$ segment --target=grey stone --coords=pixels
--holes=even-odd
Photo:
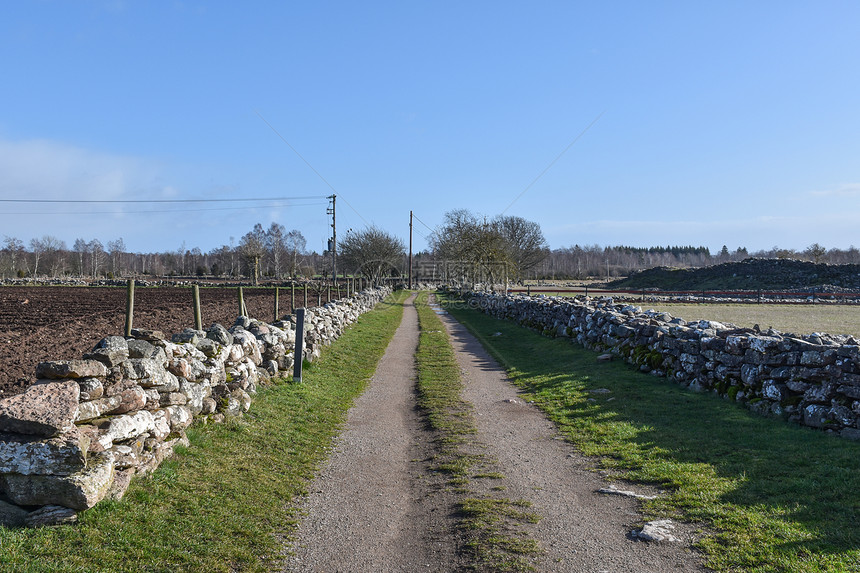
[[[47,505],[30,513],[25,519],[24,525],[30,528],[34,528],[70,524],[76,522],[78,512],[70,508],[57,505]]]
[[[10,504],[0,500],[0,526],[15,528],[24,526],[29,512],[24,509],[12,504]]]
[[[187,403],[188,399],[186,395],[180,392],[170,392],[166,393],[161,393],[159,402],[161,406],[183,405]]]
[[[0,432],[10,432],[43,436],[54,436],[71,429],[77,415],[80,390],[78,383],[72,379],[61,381],[52,381],[31,386],[23,393],[0,400]]]
[[[214,341],[223,346],[229,346],[233,344],[233,336],[222,324],[214,323],[206,332],[206,337]]]
[[[81,511],[88,509],[105,497],[113,480],[114,470],[113,455],[106,452],[92,456],[86,468],[79,472],[66,476],[5,474],[0,479],[4,484],[7,495],[11,501],[19,505],[59,505]]]
[[[114,479],[105,497],[105,499],[120,501],[124,496],[131,482],[132,477],[136,474],[136,470],[132,468],[120,469],[115,470]]]
[[[154,359],[157,354],[158,348],[149,342],[145,340],[132,339],[127,342],[128,350],[128,357],[136,359],[147,358]]]
[[[173,335],[171,338],[171,342],[178,344],[185,343],[189,343],[196,346],[200,339],[205,338],[207,334],[203,331],[199,331],[191,328],[187,328],[182,331]]]
[[[125,338],[118,336],[109,336],[101,340],[90,353],[84,355],[84,359],[94,359],[100,361],[109,367],[114,366],[129,358],[129,351],[128,344]]]
[[[171,431],[176,432],[183,430],[192,424],[193,418],[190,409],[185,406],[176,405],[167,407],[164,410],[168,415]]]
[[[95,377],[105,377],[108,373],[107,367],[102,363],[96,360],[63,360],[59,361],[50,361],[39,363],[36,369],[36,378],[57,379]]]
[[[154,419],[151,412],[144,410],[135,413],[118,416],[112,419],[107,429],[106,435],[113,442],[120,442],[147,432],[154,428]]]
[[[78,380],[80,391],[80,395],[79,397],[80,401],[87,401],[99,399],[103,396],[104,388],[102,381],[98,378],[83,378]]]
[[[131,334],[133,338],[147,341],[154,342],[166,340],[166,338],[163,332],[158,330],[142,329],[132,329]]]
[[[207,338],[203,338],[196,343],[196,347],[208,357],[213,357],[217,356],[220,352],[222,347],[218,343],[213,340]]]
[[[0,434],[0,474],[11,473],[24,475],[41,474],[70,475],[84,468],[91,438],[78,431],[71,431],[58,437],[43,439],[16,434]]]

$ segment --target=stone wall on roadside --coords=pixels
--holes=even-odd
[[[25,393],[0,400],[0,524],[11,526],[40,526],[74,521],[78,512],[86,510],[105,498],[121,499],[133,475],[149,474],[180,444],[187,444],[185,429],[196,419],[218,421],[247,412],[257,388],[275,377],[288,377],[293,371],[296,315],[289,315],[272,324],[241,316],[229,329],[216,323],[206,330],[187,329],[170,337],[153,330],[132,330],[132,337],[108,336],[80,360],[40,362],[35,371],[36,381]],[[362,314],[369,311],[392,291],[379,287],[305,311],[303,358],[312,360]]]
[[[590,349],[614,354],[654,375],[665,376],[693,390],[711,392],[746,405],[758,413],[775,416],[852,439],[860,439],[860,343],[852,337],[816,333],[801,336],[769,330],[741,328],[712,321],[685,322],[668,314],[615,303],[610,299],[565,298],[538,296],[504,296],[484,293],[471,293],[470,304],[493,316],[510,320],[549,336],[569,338]]]

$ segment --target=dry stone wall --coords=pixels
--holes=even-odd
[[[802,425],[820,429],[852,439],[860,439],[860,343],[852,337],[821,334],[798,336],[772,330],[762,331],[709,321],[686,322],[667,314],[630,305],[615,304],[611,299],[601,299],[513,296],[473,293],[469,303],[489,314],[513,321],[552,337],[567,337],[588,348],[614,354],[654,375],[665,376],[693,390],[711,392],[746,405],[758,413],[785,418]]]
[[[296,315],[289,315],[272,324],[241,316],[229,329],[216,323],[206,330],[187,329],[168,338],[161,331],[133,330],[131,338],[108,336],[80,360],[42,362],[36,367],[36,382],[25,393],[0,400],[0,523],[9,526],[43,526],[74,521],[78,512],[86,510],[105,498],[121,499],[133,476],[150,473],[181,444],[188,444],[185,430],[196,418],[218,421],[247,412],[258,387],[274,377],[286,377],[293,372]],[[390,293],[390,288],[373,289],[305,311],[303,358],[313,360],[352,323]]]

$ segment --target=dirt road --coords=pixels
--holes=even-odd
[[[415,377],[414,354],[418,337],[417,314],[410,298],[400,325],[368,388],[349,413],[347,425],[326,466],[315,481],[301,507],[308,515],[301,521],[286,571],[365,572],[458,571],[467,565],[459,552],[454,512],[457,499],[427,472],[432,445],[415,406]],[[636,499],[598,494],[597,490],[607,485],[593,469],[593,464],[560,438],[554,428],[536,408],[522,400],[501,369],[467,331],[447,314],[442,318],[451,337],[465,385],[464,398],[473,404],[480,440],[497,461],[511,499],[525,499],[542,518],[530,532],[545,551],[534,564],[536,571],[559,572],[655,573],[707,571],[690,547],[694,529],[678,524],[674,532],[678,543],[653,543],[634,540],[629,533],[641,522]]]

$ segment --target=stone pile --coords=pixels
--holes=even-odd
[[[711,321],[686,322],[667,314],[630,305],[615,304],[612,299],[594,300],[521,295],[512,297],[472,292],[470,304],[496,317],[508,319],[552,337],[567,337],[590,349],[614,354],[654,375],[665,376],[693,390],[711,392],[746,405],[752,410],[853,439],[860,439],[860,343],[852,337],[816,333],[802,336],[775,331],[743,328]]]
[[[296,316],[290,314],[272,325],[242,316],[228,329],[216,323],[206,330],[187,329],[168,338],[159,330],[133,330],[131,338],[108,336],[80,360],[41,362],[36,369],[37,382],[24,393],[0,400],[0,523],[9,526],[40,526],[74,521],[77,513],[90,508],[103,499],[121,499],[133,476],[151,473],[180,444],[187,444],[185,429],[197,418],[218,421],[247,412],[258,387],[274,377],[289,377],[293,368]],[[339,337],[346,327],[390,293],[390,289],[374,289],[306,311],[303,357],[309,361],[320,355],[321,348]]]

